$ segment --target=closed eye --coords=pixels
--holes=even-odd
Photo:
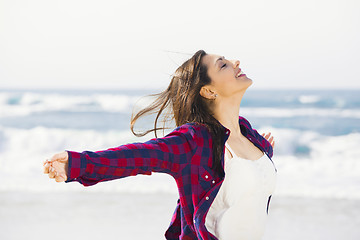
[[[223,64],[221,68],[225,67],[226,66],[226,62],[224,65]]]

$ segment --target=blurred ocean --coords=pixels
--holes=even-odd
[[[142,97],[161,90],[36,90],[0,90],[0,191],[40,192],[55,191],[63,192],[76,191],[153,193],[158,192],[177,193],[175,181],[165,174],[155,173],[151,176],[140,175],[108,182],[103,182],[86,189],[78,183],[56,184],[48,179],[47,175],[42,174],[42,162],[56,153],[65,150],[82,151],[86,150],[97,151],[132,142],[143,142],[154,137],[153,132],[141,138],[134,137],[130,130],[130,116],[135,104],[137,110],[150,102]],[[278,182],[274,195],[289,197],[318,197],[350,199],[360,200],[360,90],[333,90],[329,91],[309,90],[256,90],[248,89],[241,104],[240,115],[245,116],[260,133],[271,131],[275,138],[276,143],[273,160],[278,170]],[[147,129],[153,126],[149,118],[138,122],[136,129]]]

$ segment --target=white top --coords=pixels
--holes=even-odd
[[[225,155],[225,161],[224,165],[225,177],[223,182],[206,216],[205,225],[208,230],[220,240],[260,240],[264,234],[267,216],[266,210],[269,196],[275,191],[276,181],[276,173],[274,164],[265,153],[260,159],[252,160],[237,157],[226,141],[225,145],[229,150],[233,157],[231,159]]]

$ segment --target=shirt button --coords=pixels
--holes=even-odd
[[[196,221],[194,218],[193,222],[195,223]]]
[[[212,182],[214,185],[215,181],[215,180],[213,180]]]
[[[209,198],[207,195],[205,199],[208,200]]]
[[[229,134],[229,131],[227,129],[226,134]]]
[[[205,175],[206,180],[208,177],[208,175]]]

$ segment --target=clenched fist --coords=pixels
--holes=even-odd
[[[68,153],[65,151],[60,153],[53,155],[51,159],[47,159],[43,164],[44,168],[44,174],[48,174],[49,178],[54,178],[56,182],[62,182],[67,180],[68,162]]]

